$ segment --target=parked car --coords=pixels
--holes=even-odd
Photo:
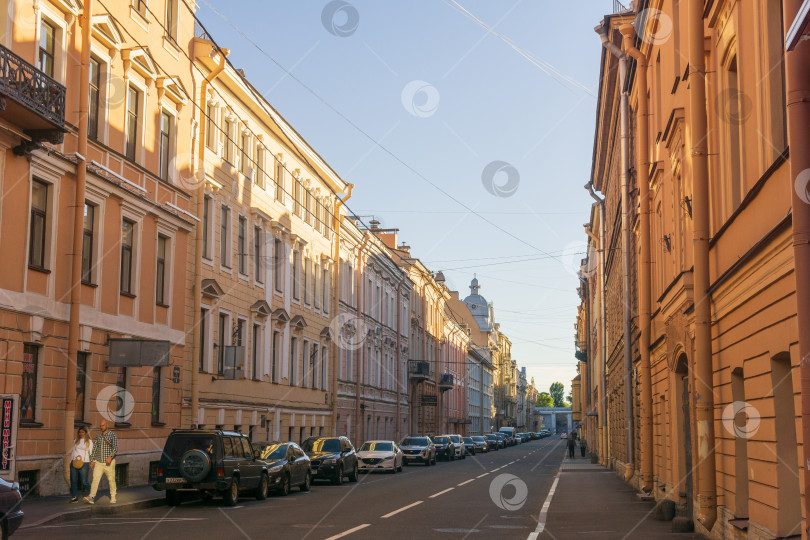
[[[506,426],[499,429],[499,433],[503,434],[507,437],[508,441],[508,445],[512,446],[517,444],[516,436],[516,428],[514,427]]]
[[[493,450],[495,451],[500,450],[501,446],[500,440],[498,439],[497,435],[493,434],[488,434],[484,436],[488,444],[488,448],[491,452]]]
[[[419,461],[427,465],[436,465],[436,448],[431,439],[426,436],[421,437],[405,437],[399,445],[403,453],[403,465],[407,465],[413,462]]]
[[[465,455],[475,455],[476,453],[475,444],[471,437],[462,437],[462,441],[464,446],[465,451]]]
[[[182,429],[174,431],[168,436],[159,462],[153,487],[158,490],[166,490],[166,503],[171,506],[179,504],[182,491],[196,490],[205,498],[222,494],[225,504],[235,506],[241,492],[251,491],[257,499],[262,500],[267,496],[269,481],[267,464],[258,458],[248,437],[238,432],[215,430]]]
[[[300,491],[310,491],[311,481],[310,459],[297,444],[290,442],[286,443],[280,442],[265,442],[257,443],[253,442],[253,447],[258,453],[259,459],[264,460],[268,468],[269,490],[283,496],[289,495],[291,487],[299,487]]]
[[[456,453],[455,458],[466,459],[466,451],[464,445],[463,439],[460,435],[450,434],[449,437],[454,446]]]
[[[2,518],[0,521],[0,532],[2,532],[2,539],[5,540],[17,530],[23,521],[24,514],[21,507],[22,497],[17,483],[8,482],[0,478],[0,515]]]
[[[346,476],[352,482],[356,482],[358,478],[358,459],[354,448],[347,437],[316,437],[307,438],[300,446],[311,460],[312,479],[330,479],[335,486],[341,484]]]
[[[497,433],[494,435],[498,438],[501,445],[501,448],[505,448],[510,444],[508,436],[502,433]]]
[[[482,436],[472,436],[471,438],[474,445],[475,452],[483,452],[485,453],[489,451],[489,445],[486,439]]]
[[[449,436],[443,436],[445,435],[432,438],[436,451],[436,458],[442,458],[449,461],[456,459],[456,451],[454,443],[451,441]]]
[[[363,444],[357,453],[359,467],[359,471],[368,472],[375,470],[384,470],[393,473],[403,470],[403,453],[394,441],[368,441]]]

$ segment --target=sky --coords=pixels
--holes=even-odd
[[[399,239],[433,271],[442,270],[450,288],[469,295],[469,282],[477,273],[483,297],[494,304],[496,320],[512,342],[512,356],[542,392],[554,381],[564,382],[568,393],[575,370],[574,326],[578,301],[576,271],[586,248],[583,226],[588,220],[592,201],[583,188],[590,176],[601,45],[593,29],[612,8],[612,0],[569,2],[541,0],[417,0],[399,1],[345,0],[257,1],[197,0],[199,17],[218,44],[231,50],[231,61],[344,180],[356,185],[348,207],[366,222],[375,217],[386,228],[399,228]]]

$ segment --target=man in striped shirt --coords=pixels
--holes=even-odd
[[[110,503],[115,505],[116,501],[117,488],[115,478],[115,458],[117,454],[118,446],[117,437],[114,432],[110,431],[106,420],[101,420],[100,425],[101,432],[96,437],[90,457],[90,468],[93,473],[93,476],[90,495],[82,499],[89,504],[93,504],[102,476],[106,476],[109,484],[110,492]]]

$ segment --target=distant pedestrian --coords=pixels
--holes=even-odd
[[[568,451],[568,455],[570,459],[574,459],[575,457],[575,438],[573,434],[571,434],[568,439],[567,444]]]
[[[82,499],[89,504],[94,504],[94,499],[97,493],[100,482],[103,475],[107,477],[110,491],[110,503],[115,504],[117,491],[115,476],[115,460],[118,449],[118,444],[117,437],[114,432],[110,431],[106,420],[101,420],[100,425],[101,431],[94,441],[92,452],[90,456],[90,468],[93,472],[93,477],[91,490],[89,495]]]
[[[580,440],[580,445],[581,457],[585,458],[586,454],[587,444],[585,439],[583,438],[585,437],[581,437]]]
[[[75,439],[71,453],[70,476],[70,492],[72,496],[70,503],[76,503],[80,501],[78,497],[80,489],[83,493],[89,486],[90,457],[93,447],[93,443],[90,439],[86,427],[80,427],[77,431],[77,435]]]

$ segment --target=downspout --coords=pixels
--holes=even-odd
[[[599,342],[599,408],[598,415],[599,425],[600,463],[607,467],[610,451],[607,439],[607,427],[608,423],[606,402],[607,398],[606,378],[607,354],[606,319],[605,288],[605,263],[606,259],[605,246],[605,201],[597,195],[593,187],[593,183],[589,182],[585,187],[599,208],[598,270],[598,288],[599,322],[598,326]]]
[[[711,309],[709,247],[710,233],[710,200],[708,162],[704,34],[704,23],[703,18],[704,0],[688,0],[689,107],[691,120],[691,159],[693,175],[693,212],[694,306],[695,327],[694,350],[694,398],[697,422],[698,478],[698,521],[710,532],[717,518],[716,497],[713,377],[711,331]]]
[[[365,344],[366,334],[361,342],[357,362],[357,373],[355,383],[355,404],[356,436],[355,443],[359,444],[363,439],[360,431],[364,429],[365,424],[361,416],[361,392],[362,388],[361,379],[365,372],[363,361],[366,349]],[[357,278],[358,304],[357,309],[358,319],[364,321],[365,297],[366,293],[361,265],[364,251],[370,237],[370,233],[366,232],[361,245],[358,250],[356,270],[357,272]],[[357,325],[364,330],[365,325]]]
[[[810,285],[805,278],[810,272],[810,201],[808,197],[810,187],[807,176],[810,172],[810,136],[807,129],[810,119],[810,42],[805,39],[798,42],[792,50],[786,51],[785,57],[786,73],[786,103],[789,147],[790,151],[790,177],[794,183],[792,195],[792,219],[797,308],[799,353],[802,360],[800,364],[802,423],[802,439],[805,462],[803,473],[804,493],[805,538],[810,537]],[[784,28],[789,29],[800,12],[802,0],[783,0]]]
[[[201,298],[203,235],[203,223],[205,187],[205,170],[204,166],[206,137],[205,130],[207,126],[204,115],[208,85],[223,71],[227,64],[228,49],[219,49],[219,65],[202,80],[200,87],[200,96],[198,130],[197,183],[197,215],[201,218],[196,222],[195,233],[195,247],[193,301],[192,357],[190,362],[191,380],[191,408],[190,425],[195,428],[199,422],[199,369],[197,365],[201,354]]]
[[[65,384],[65,393],[64,438],[65,450],[69,452],[73,445],[76,396],[75,386],[80,336],[82,249],[87,165],[86,159],[88,139],[89,81],[92,20],[92,0],[85,0],[82,15],[79,96],[79,108],[76,185],[74,199],[73,234],[71,264],[71,282],[68,339],[68,354]]]
[[[340,242],[341,218],[340,209],[351,198],[354,184],[347,184],[347,193],[343,199],[336,197],[336,201],[332,218],[333,222],[333,260],[334,267],[333,271],[332,304],[332,313],[334,317],[339,317],[340,255]],[[333,435],[339,435],[337,423],[337,375],[339,366],[337,336],[333,336],[330,348],[332,352],[331,355],[332,360],[331,383],[330,389],[331,393],[331,413],[332,419]]]
[[[651,296],[651,241],[649,171],[649,137],[647,83],[647,57],[633,46],[634,29],[632,25],[626,24],[619,29],[623,36],[624,48],[636,61],[636,74],[635,79],[638,95],[638,102],[636,114],[637,149],[636,156],[636,171],[639,196],[640,258],[638,267],[640,341],[639,346],[641,359],[639,373],[641,395],[639,412],[640,426],[641,489],[649,494],[653,488],[652,402],[651,361],[650,356],[652,303]]]
[[[608,30],[602,25],[595,29],[601,38],[603,46],[619,61],[618,83],[620,87],[620,169],[622,226],[622,250],[623,318],[625,425],[626,445],[625,480],[629,481],[634,473],[634,425],[633,410],[631,321],[632,317],[631,300],[630,251],[629,194],[628,175],[629,163],[628,92],[626,87],[627,77],[627,58],[618,47],[610,41],[607,34]]]
[[[397,314],[396,319],[397,323],[396,328],[396,358],[400,360],[396,364],[396,385],[397,397],[395,421],[396,425],[394,431],[396,441],[400,441],[402,436],[400,429],[401,423],[399,423],[401,411],[402,389],[402,382],[401,377],[402,373],[401,364],[401,330],[402,326],[401,313],[402,312],[400,303],[402,296],[401,288],[405,278],[404,271],[396,287],[396,302]]]

